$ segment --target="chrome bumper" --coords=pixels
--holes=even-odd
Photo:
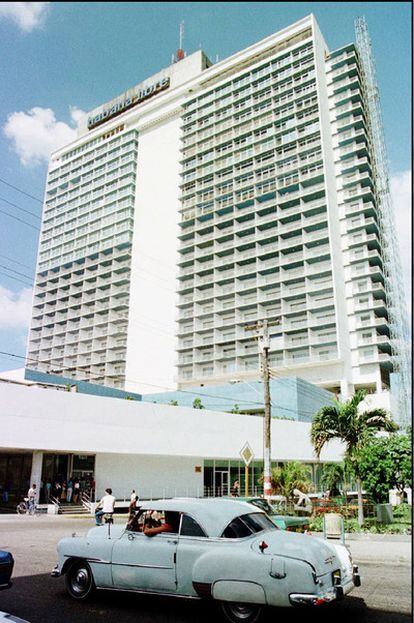
[[[309,594],[294,593],[289,595],[289,600],[292,605],[307,605],[316,606],[331,602],[337,599],[337,587],[331,591],[328,592],[323,595]]]
[[[307,605],[316,606],[325,604],[336,600],[339,601],[355,587],[361,586],[361,581],[357,565],[353,565],[352,579],[345,583],[333,587],[332,589],[321,595],[313,594],[309,594],[293,593],[289,595],[289,600],[292,605]]]
[[[55,578],[58,577],[62,576],[61,575],[58,564],[57,564],[52,571],[50,575]]]

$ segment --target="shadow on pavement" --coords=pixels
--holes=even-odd
[[[216,603],[195,601],[154,596],[147,596],[124,592],[97,591],[91,599],[86,602],[75,602],[66,592],[63,578],[53,579],[48,573],[15,578],[12,589],[0,592],[0,609],[25,619],[31,623],[89,623],[99,618],[99,622],[118,623],[207,623],[222,621]],[[333,618],[336,623],[352,621],[354,623],[410,623],[412,619],[410,615],[367,608],[363,599],[356,597],[348,597],[343,602],[315,609],[301,609],[300,613],[291,609],[268,609],[264,614],[263,623],[278,621],[288,621],[297,615],[306,619],[306,623],[332,623]]]

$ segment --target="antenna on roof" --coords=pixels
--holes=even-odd
[[[175,63],[185,58],[185,53],[183,49],[184,33],[184,22],[183,20],[180,24],[179,35],[179,48],[176,53]]]
[[[184,22],[183,20],[180,24],[179,39],[179,49],[183,49],[184,31]]]

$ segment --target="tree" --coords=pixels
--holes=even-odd
[[[203,409],[206,408],[202,405],[201,400],[200,398],[195,398],[193,402],[193,408],[196,409]]]
[[[231,412],[233,414],[239,414],[240,412],[239,405],[237,404],[235,404],[232,409]]]
[[[294,489],[298,489],[304,493],[308,492],[311,485],[311,480],[309,467],[297,461],[293,461],[284,464],[282,467],[276,467],[271,470],[271,475],[272,493],[285,496],[288,499],[293,499],[293,493]],[[263,481],[263,475],[260,480]]]
[[[322,466],[321,481],[321,485],[324,490],[329,490],[330,497],[334,497],[340,495],[340,491],[339,486],[344,482],[345,478],[345,471],[343,463],[327,463]]]
[[[169,403],[169,405],[174,406],[178,406],[178,401],[176,400],[171,400]]]
[[[391,420],[384,409],[374,409],[360,413],[359,407],[366,395],[365,391],[359,390],[347,402],[341,402],[335,399],[333,405],[322,407],[314,416],[311,428],[311,441],[318,459],[325,444],[334,439],[338,439],[345,444],[345,459],[352,468],[357,483],[358,499],[358,522],[361,527],[364,521],[363,512],[361,476],[359,469],[359,457],[362,450],[378,431],[383,430],[391,433],[398,429],[397,425]]]
[[[374,439],[361,451],[359,468],[364,487],[367,492],[377,503],[388,502],[390,489],[396,488],[402,496],[405,487],[411,486],[412,470],[412,456],[410,438],[406,435],[393,435],[389,437],[383,437]]]

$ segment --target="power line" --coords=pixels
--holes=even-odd
[[[0,271],[0,275],[1,274],[9,278],[10,279],[17,281],[24,284],[24,285],[32,287],[33,285],[33,283],[29,283],[18,278],[10,275],[2,271]]]
[[[0,178],[0,182],[16,190],[22,194],[27,196],[43,205],[43,201],[24,191],[19,188]]]
[[[0,256],[8,261],[13,262],[17,264],[26,268],[32,269],[33,267],[34,266],[29,266],[18,261],[13,258],[9,258],[9,257],[2,254],[0,254]]]
[[[41,231],[39,230],[41,229],[31,224],[26,221],[15,216],[5,211],[0,209],[0,212],[28,226],[37,231]]]
[[[0,201],[2,201],[7,204],[18,209],[19,210],[26,213],[39,220],[41,220],[41,218],[37,215],[36,214],[17,205],[7,200],[2,197],[0,197]]]
[[[0,263],[0,268],[6,269],[7,270],[16,274],[24,277],[29,279],[33,279],[33,277],[32,277],[20,272],[7,267],[1,264]]]

